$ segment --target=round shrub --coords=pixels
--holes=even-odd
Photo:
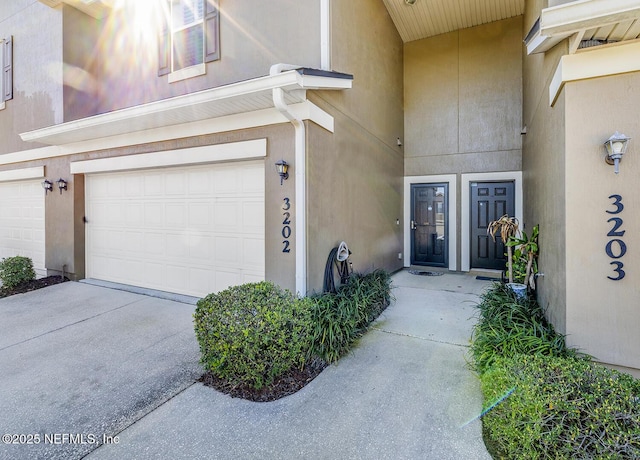
[[[234,385],[247,384],[257,389],[270,385],[277,378],[296,366],[302,369],[311,346],[311,319],[308,299],[297,299],[290,291],[285,290],[270,282],[261,282],[235,286],[215,294],[211,294],[199,301],[194,315],[196,336],[200,346],[202,364],[216,376]]]
[[[15,257],[4,258],[0,263],[0,280],[6,289],[12,289],[23,283],[34,280],[36,276],[33,266],[32,260],[30,258],[21,256],[13,256]]]

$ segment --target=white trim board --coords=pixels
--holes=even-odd
[[[117,171],[154,168],[172,166],[191,165],[236,160],[244,160],[265,157],[267,150],[267,142],[265,138],[255,140],[213,145],[150,153],[71,162],[69,171],[73,174],[82,174]]]
[[[470,272],[470,211],[470,186],[471,182],[484,182],[515,181],[515,216],[522,225],[523,219],[523,202],[522,171],[510,171],[506,172],[461,174],[461,271]]]
[[[640,41],[635,41],[624,44],[617,44],[590,49],[580,50],[574,54],[562,56],[549,87],[549,105],[553,106],[564,86],[568,82],[632,72],[640,71]]]
[[[276,108],[261,110],[165,127],[151,129],[132,133],[94,139],[58,146],[51,146],[0,155],[0,165],[57,157],[100,150],[111,149],[181,138],[239,130],[285,123],[289,122]],[[302,119],[312,121],[330,132],[334,131],[334,118],[330,115],[309,101],[290,106],[291,110]]]
[[[37,167],[26,168],[4,171],[0,171],[0,182],[5,182],[30,179],[44,178],[44,166],[39,166]]]
[[[457,178],[454,173],[449,175],[404,176],[404,181],[404,266],[408,268],[411,264],[411,231],[410,227],[411,205],[411,185],[416,184],[441,183],[449,183],[448,192],[448,236],[449,240],[448,249],[448,266],[449,270],[456,271],[457,245],[457,215],[456,211],[457,205]]]

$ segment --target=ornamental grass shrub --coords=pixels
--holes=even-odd
[[[515,355],[508,358],[498,358],[481,377],[482,389],[487,401],[497,400],[509,389],[516,388],[507,398],[484,416],[484,429],[495,458],[524,459],[640,459],[640,381],[630,376],[593,363],[586,359],[533,355]]]
[[[257,389],[270,385],[275,379],[295,367],[303,368],[311,348],[312,330],[310,300],[297,298],[289,291],[281,288],[270,282],[260,282],[234,286],[215,294],[211,294],[198,301],[194,316],[195,330],[201,351],[201,362],[208,371],[234,385],[247,384]]]
[[[0,262],[0,281],[2,282],[2,286],[7,289],[12,289],[22,284],[33,280],[37,277],[33,267],[33,263],[30,258],[21,256],[15,256],[2,259]]]
[[[565,344],[565,337],[555,331],[553,327],[545,318],[543,310],[535,300],[528,297],[524,299],[518,299],[515,295],[505,284],[496,283],[481,296],[481,303],[477,306],[478,312],[478,319],[473,329],[472,335],[471,354],[476,370],[481,373],[491,366],[497,358],[513,356],[519,354],[531,354],[553,356],[570,356],[575,355],[575,351],[567,348]]]
[[[391,275],[383,270],[376,270],[368,274],[353,273],[346,284],[340,287],[336,293],[325,293],[311,297],[313,347],[311,352],[330,363],[336,361],[350,350],[355,340],[365,332],[372,321],[376,319],[384,309],[388,306],[391,299]]]

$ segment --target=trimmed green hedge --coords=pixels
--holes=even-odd
[[[340,288],[336,294],[324,294],[312,297],[300,298],[270,282],[251,283],[229,288],[216,294],[211,294],[198,301],[194,317],[195,330],[201,353],[201,364],[214,375],[233,385],[250,385],[257,389],[270,385],[276,379],[295,367],[300,368],[318,357],[328,362],[335,362],[352,347],[354,341],[364,333],[369,325],[389,303],[391,298],[391,275],[381,269],[365,275],[352,274],[348,282]]]
[[[303,368],[311,348],[311,315],[310,302],[305,299],[297,299],[292,293],[269,282],[260,282],[231,287],[216,294],[211,294],[199,301],[194,315],[196,336],[201,348],[201,361],[207,370],[233,384],[248,384],[257,389],[270,385],[274,380],[294,367]]]
[[[30,258],[21,256],[16,256],[5,258],[0,262],[0,281],[2,281],[2,286],[7,289],[12,289],[22,284],[33,280],[36,278],[36,274],[34,270],[32,261]]]
[[[498,458],[521,459],[571,459],[575,458],[604,459],[625,459],[640,458],[640,382],[628,375],[608,369],[584,359],[523,355],[517,355],[507,359],[500,358],[481,377],[483,392],[487,401],[497,400],[510,388],[516,388],[513,393],[484,416],[484,427],[496,451],[492,453]]]

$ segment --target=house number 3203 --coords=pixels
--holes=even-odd
[[[626,232],[622,228],[624,222],[621,215],[624,208],[621,195],[614,194],[608,197],[612,202],[612,207],[616,209],[606,210],[606,214],[615,215],[606,221],[611,224],[611,228],[607,235],[610,239],[605,246],[605,253],[615,261],[610,262],[616,275],[606,277],[609,279],[616,281],[622,280],[625,276],[624,265],[620,259],[627,253],[627,247],[622,238]]]
[[[283,201],[283,207],[282,205],[283,213],[283,217],[281,234],[283,238],[283,246],[282,253],[290,253],[290,243],[289,239],[291,235],[291,221],[290,219],[291,215],[290,211],[291,205],[289,197],[285,197]]]

